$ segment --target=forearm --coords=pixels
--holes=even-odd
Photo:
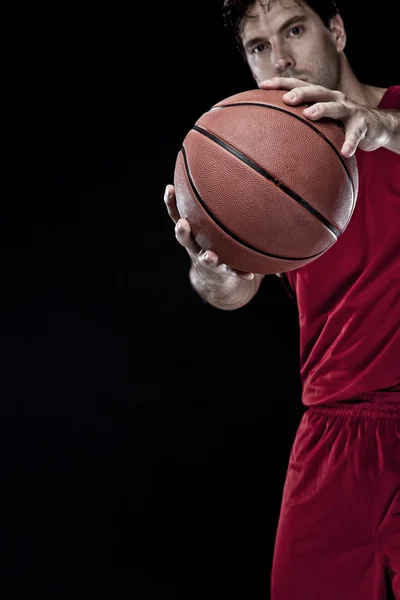
[[[189,278],[192,286],[196,292],[204,301],[218,309],[229,311],[240,308],[247,304],[254,296],[258,290],[260,284],[261,276],[256,276],[251,280],[245,280],[235,277],[227,276],[223,278],[219,275],[209,274],[206,276],[192,264],[189,274]]]
[[[396,153],[396,154],[400,154],[400,110],[380,110],[379,113],[384,125],[384,129],[387,133],[388,140],[383,147]]]

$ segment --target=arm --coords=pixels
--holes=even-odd
[[[200,248],[191,236],[190,224],[185,219],[181,219],[176,204],[174,185],[167,185],[164,200],[169,214],[175,225],[175,233],[177,241],[186,249],[191,260],[191,265],[189,273],[189,279],[193,288],[204,301],[217,308],[229,311],[243,307],[252,299],[257,292],[264,275],[260,274],[247,273],[235,270],[219,261],[217,255],[210,250],[205,252]]]
[[[296,95],[291,99],[286,93],[282,97],[284,102],[291,105],[306,103],[314,103],[303,110],[303,114],[306,118],[312,121],[327,117],[342,121],[346,130],[344,143],[341,150],[342,155],[346,157],[353,156],[357,148],[366,151],[372,151],[383,147],[400,155],[400,110],[395,110],[372,108],[354,101],[340,91],[327,89],[322,86],[314,85],[297,79],[276,77],[260,83],[261,89],[276,89],[289,90]]]
[[[400,154],[400,110],[383,110],[376,109],[378,116],[382,123],[383,131],[387,132],[387,140],[383,147],[394,152],[397,154]]]
[[[213,306],[222,310],[230,311],[235,310],[244,306],[254,297],[258,290],[264,275],[260,274],[255,274],[253,279],[249,280],[241,279],[237,277],[227,276],[223,276],[212,271],[206,272],[193,262],[189,274],[190,281],[193,288],[203,300]]]

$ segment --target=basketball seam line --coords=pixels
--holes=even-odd
[[[204,202],[193,181],[188,164],[186,152],[184,145],[183,144],[181,150],[185,166],[185,170],[192,190],[200,204],[205,211],[220,228],[222,230],[230,237],[242,245],[255,252],[264,256],[281,260],[292,261],[301,261],[316,258],[322,255],[326,250],[326,249],[312,256],[300,257],[288,257],[279,255],[275,255],[261,250],[251,245],[232,232],[219,221]]]
[[[206,130],[196,125],[192,129],[210,139],[246,164],[265,178],[270,181],[314,216],[337,238],[339,237],[340,233],[319,211],[309,204],[300,196],[290,188],[281,182],[251,159],[217,136]]]
[[[252,105],[259,106],[265,108],[270,108],[277,111],[282,112],[294,118],[314,131],[332,148],[346,172],[353,190],[353,204],[354,206],[355,190],[353,181],[345,160],[332,143],[316,126],[288,110],[272,105],[251,101],[246,102],[232,103],[213,107],[209,112],[229,107]],[[345,133],[345,129],[343,125],[336,120],[332,119],[332,122]]]

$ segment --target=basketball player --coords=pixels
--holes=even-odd
[[[271,577],[271,600],[385,600],[385,580],[390,581],[396,600],[400,600],[400,84],[384,89],[359,82],[345,56],[346,34],[344,23],[333,0],[224,0],[223,15],[259,87],[281,89],[286,104],[310,103],[304,114],[310,121],[328,116],[343,121],[347,139],[341,151],[344,156],[356,155],[360,180],[358,199],[351,221],[336,243],[320,258],[296,270],[280,274],[283,284],[297,305],[299,314],[302,401],[306,408],[291,451],[278,526]],[[167,186],[165,198],[169,214],[175,223],[176,238],[191,256],[190,281],[195,291],[209,304],[225,311],[245,306],[259,290],[263,275],[238,272],[221,263],[213,251],[202,252],[190,235],[190,223],[178,216],[172,184]],[[295,93],[293,99],[284,92]]]

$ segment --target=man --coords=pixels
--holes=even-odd
[[[307,104],[303,114],[310,120],[329,117],[343,121],[346,133],[342,156],[356,155],[359,172],[359,192],[356,208],[348,227],[327,253],[301,268],[279,275],[299,308],[302,402],[307,407],[298,430],[289,461],[276,540],[271,581],[271,600],[385,600],[385,573],[390,580],[396,599],[400,597],[400,85],[384,89],[359,82],[345,56],[346,30],[334,0],[224,0],[223,11],[226,24],[230,28],[258,86],[265,89],[282,89],[283,99],[288,104]],[[173,186],[167,185],[165,200],[180,244],[185,247],[191,258],[190,281],[195,291],[209,304],[224,310],[234,310],[247,304],[259,290],[263,275],[238,272],[219,262],[214,251],[203,252],[190,236],[190,223],[178,217]]]

